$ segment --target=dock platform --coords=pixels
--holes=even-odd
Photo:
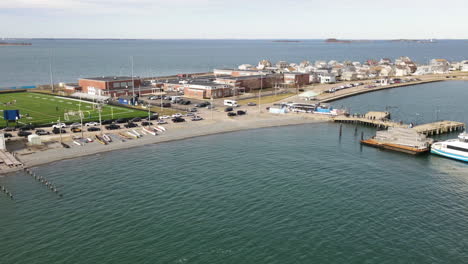
[[[369,126],[385,129],[391,127],[396,127],[407,128],[411,125],[384,119],[371,118],[364,116],[365,117],[345,116],[338,116],[333,118],[333,122],[359,124]],[[438,121],[434,122],[420,125],[413,127],[417,132],[428,136],[433,135],[443,134],[455,131],[463,131],[465,128],[465,124],[461,122],[453,121]]]

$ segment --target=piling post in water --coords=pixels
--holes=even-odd
[[[357,126],[356,124],[354,132],[355,137],[357,134],[357,129],[358,131]]]
[[[365,132],[361,131],[361,140],[365,139],[364,138],[364,133]]]
[[[342,124],[340,124],[339,133],[340,138],[342,135]]]

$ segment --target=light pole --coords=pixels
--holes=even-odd
[[[213,101],[213,97],[212,95],[210,99],[211,101],[210,110],[211,114],[211,118],[213,121],[213,106],[214,108]]]
[[[151,109],[151,105],[152,104],[148,103],[148,128],[150,126],[151,118],[151,111],[150,113]]]

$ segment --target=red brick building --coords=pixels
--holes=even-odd
[[[101,77],[85,78],[79,79],[79,85],[82,89],[82,92],[87,93],[93,95],[99,95],[110,96],[115,97],[123,95],[128,95],[133,93],[133,87],[135,87],[135,93],[137,93],[141,84],[141,80],[137,78],[132,81],[132,77],[121,76],[117,77]],[[145,92],[149,89],[144,89]]]
[[[285,74],[284,72],[284,83],[287,84],[293,85],[294,87],[298,87],[310,84],[310,75],[307,73],[290,72],[286,72]]]
[[[234,88],[227,85],[212,83],[207,83],[203,82],[199,83],[192,83],[184,84],[184,96],[186,97],[200,99],[221,98],[235,95],[236,91]]]
[[[279,84],[283,82],[283,77],[278,74],[271,74],[267,75],[256,75],[237,77],[230,77],[232,76],[224,77],[218,77],[215,81],[216,83],[229,85],[233,87],[239,88],[244,91],[248,92],[252,90],[257,90],[263,88],[268,88],[272,87],[276,84]]]

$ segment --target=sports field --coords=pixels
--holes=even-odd
[[[56,123],[59,118],[63,122],[80,122],[80,108],[82,113],[84,122],[99,120],[99,113],[96,104],[85,101],[81,101],[78,99],[66,98],[57,96],[28,92],[22,93],[4,93],[0,94],[0,111],[7,110],[19,110],[21,117],[18,122],[22,124],[47,125]],[[108,105],[104,105],[102,109],[101,116],[102,120],[111,119],[135,117],[144,117],[149,114],[145,111],[137,110],[121,107],[112,106]],[[5,126],[6,122],[0,122],[0,126]],[[3,121],[3,112],[0,116]]]

